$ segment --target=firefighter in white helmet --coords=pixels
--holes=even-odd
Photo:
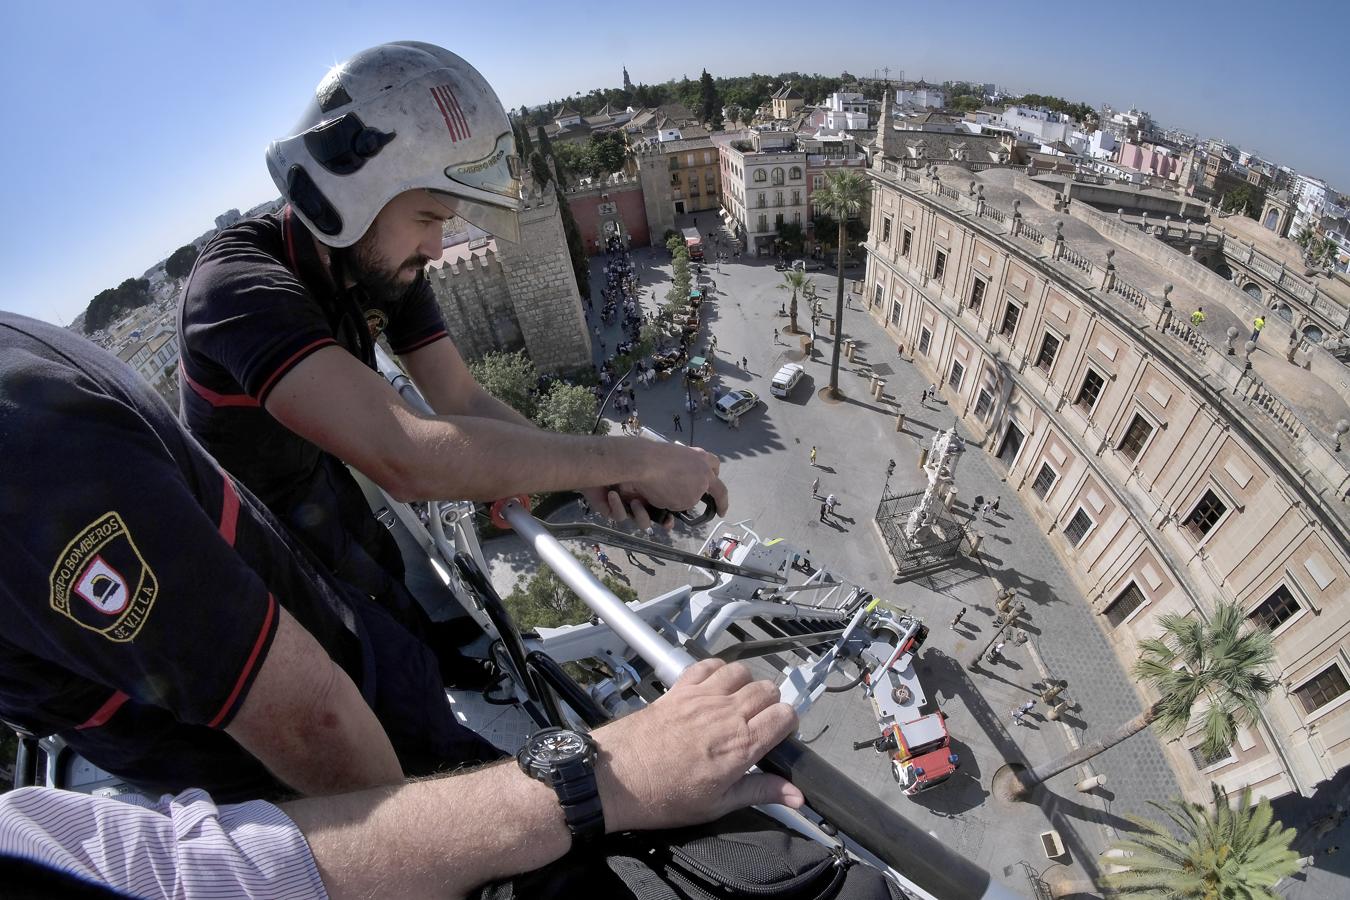
[[[392,42],[362,52],[335,67],[322,79],[293,133],[267,148],[267,165],[287,205],[278,213],[244,221],[221,231],[203,250],[183,292],[180,322],[182,415],[190,431],[285,522],[326,565],[382,602],[412,628],[424,617],[404,586],[405,566],[391,534],[374,519],[345,462],[401,500],[457,498],[485,501],[526,493],[580,489],[594,509],[648,526],[647,508],[688,509],[709,493],[723,512],[728,502],[715,457],[701,450],[635,438],[566,435],[541,430],[476,384],[448,333],[423,270],[441,254],[443,221],[458,215],[502,240],[517,241],[521,186],[511,123],[493,90],[475,68],[448,50],[418,42]],[[373,368],[373,341],[384,336],[437,414],[417,414]]]

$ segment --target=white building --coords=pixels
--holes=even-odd
[[[799,225],[804,231],[807,224],[807,153],[797,145],[797,136],[794,132],[769,126],[762,126],[740,132],[718,133],[711,136],[719,151],[724,219],[747,251],[762,255],[771,254],[779,225]]]
[[[1290,231],[1291,236],[1296,235],[1305,227],[1316,227],[1321,221],[1326,204],[1328,189],[1326,183],[1310,176],[1297,175],[1290,188],[1291,197],[1295,200],[1296,209],[1293,215]]]
[[[1002,127],[1012,132],[1018,140],[1039,144],[1053,144],[1057,141],[1067,143],[1073,129],[1072,119],[1068,115],[1055,113],[1046,109],[1020,106],[1009,106],[990,123],[994,128]]]
[[[945,108],[946,104],[946,95],[944,91],[938,88],[921,84],[912,90],[900,89],[896,90],[896,102],[899,107]]]
[[[822,125],[832,131],[864,129],[868,127],[868,101],[861,93],[849,92],[837,92],[829,95],[825,105]]]

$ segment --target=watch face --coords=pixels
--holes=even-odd
[[[536,762],[547,765],[564,762],[582,756],[586,751],[587,745],[582,736],[570,731],[558,731],[539,736],[533,742],[530,749],[530,755]]]

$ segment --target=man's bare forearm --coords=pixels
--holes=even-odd
[[[419,450],[415,458],[399,462],[408,468],[400,482],[406,484],[407,499],[459,498],[487,502],[511,495],[595,487],[639,480],[650,475],[650,443],[632,437],[599,437],[562,434],[495,418],[465,416],[424,418],[408,424],[412,445]]]
[[[539,427],[512,407],[495,397],[480,386],[476,385],[463,410],[462,415],[481,418],[489,418],[533,428]]]
[[[328,891],[333,898],[461,896],[480,884],[540,867],[560,858],[572,844],[554,790],[524,775],[514,763],[508,762],[465,774],[364,791],[337,797],[298,800],[281,806],[307,838]]]

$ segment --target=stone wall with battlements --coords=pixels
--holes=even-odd
[[[474,360],[491,351],[524,349],[541,372],[571,372],[591,366],[591,344],[581,299],[574,277],[555,191],[551,186],[540,192],[527,184],[526,207],[520,215],[520,241],[493,240],[480,247],[466,249],[428,269],[428,277],[453,339],[464,358]]]

